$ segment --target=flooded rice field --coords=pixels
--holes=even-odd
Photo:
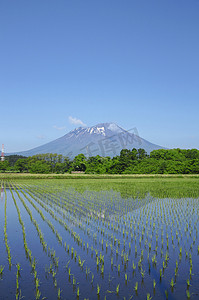
[[[3,180],[1,184],[0,215],[0,299],[90,299],[110,300],[151,299],[199,299],[199,197],[181,196],[176,197],[176,193],[168,196],[165,189],[153,192],[146,188],[140,191],[133,186],[132,190],[127,192],[127,184],[112,185],[95,181],[95,184],[85,181],[75,182],[67,184],[65,180],[47,180],[7,181]]]

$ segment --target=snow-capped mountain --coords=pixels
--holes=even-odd
[[[101,123],[91,127],[80,127],[73,130],[61,137],[53,141],[43,145],[30,150],[14,153],[19,155],[30,156],[37,154],[48,153],[54,153],[61,154],[68,157],[72,159],[77,155],[81,153],[88,157],[97,155],[104,156],[108,156],[112,157],[120,154],[120,151],[123,149],[143,148],[149,153],[153,150],[164,148],[157,145],[151,143],[140,137],[138,133],[136,127],[129,130],[125,130],[114,123]]]

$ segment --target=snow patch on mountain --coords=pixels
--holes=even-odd
[[[104,135],[105,137],[105,128],[103,127],[97,127],[95,131],[94,132],[94,133]]]

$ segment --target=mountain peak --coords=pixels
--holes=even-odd
[[[73,130],[71,132],[72,136],[74,133],[76,136],[88,133],[91,134],[97,134],[103,136],[111,135],[110,134],[110,132],[115,133],[115,134],[120,132],[125,131],[115,123],[109,123],[105,122],[107,123],[99,123],[96,125],[89,127],[80,127],[76,128]]]
[[[137,133],[132,130],[128,131],[122,128],[113,122],[105,122],[89,127],[80,127],[76,128],[63,136],[53,141],[33,149],[26,151],[15,153],[27,156],[31,156],[36,154],[49,153],[54,153],[61,154],[67,156],[72,159],[78,154],[82,153],[88,157],[97,155],[104,156],[108,156],[112,157],[120,154],[121,149],[127,149],[131,150],[134,148],[144,148],[149,154],[152,150],[164,148],[157,145],[155,145],[147,141],[140,137]]]

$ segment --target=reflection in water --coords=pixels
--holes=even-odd
[[[2,184],[1,186],[1,199],[3,202],[4,192],[4,188]]]
[[[94,192],[110,191],[112,190],[120,193],[121,197],[126,199],[131,198],[136,198],[143,199],[149,195],[155,198],[173,198],[177,199],[182,198],[199,198],[199,178],[167,178],[151,178],[143,179],[145,178],[137,179],[120,178],[114,179],[74,179],[70,180],[70,179],[65,180],[59,179],[53,179],[53,182],[51,179],[45,180],[45,184],[40,181],[27,181],[27,183],[32,185],[33,187],[38,185],[42,187],[44,186],[52,190],[53,186],[57,192],[61,190],[66,190],[72,187],[79,193],[83,193],[87,191],[96,191]]]
[[[180,183],[151,182],[124,181],[111,183],[105,180],[101,183],[77,181],[71,182],[46,180],[44,181],[30,181],[25,184],[16,182],[12,186],[20,187],[19,196],[14,190],[13,194],[22,211],[22,218],[26,227],[26,232],[29,248],[38,262],[38,273],[42,278],[42,288],[46,299],[56,299],[57,291],[43,271],[49,262],[55,267],[53,258],[55,251],[59,258],[59,268],[56,268],[56,275],[59,279],[59,285],[62,290],[62,298],[77,299],[75,287],[68,276],[68,284],[62,270],[70,263],[74,278],[80,279],[82,299],[99,299],[91,283],[91,276],[88,270],[93,270],[92,277],[96,277],[101,290],[100,299],[105,299],[108,290],[111,291],[109,299],[129,299],[133,298],[146,299],[146,295],[153,295],[153,300],[163,300],[167,291],[169,300],[186,299],[187,277],[191,282],[192,300],[198,299],[198,292],[197,279],[199,260],[198,249],[199,241],[197,228],[199,223],[199,198],[184,198],[188,195],[199,195],[198,182],[192,185],[186,182]],[[17,206],[13,200],[9,185],[4,182],[2,193],[5,200],[8,196],[7,217],[9,229],[8,236],[15,261],[19,261],[22,266],[25,280],[21,279],[24,285],[23,294],[29,300],[35,284],[29,269],[31,262],[27,260],[24,250],[22,233],[23,227],[19,221]],[[17,287],[12,284],[13,277],[6,267],[3,275],[6,280],[1,281],[1,299],[12,299]],[[41,239],[39,233],[44,234],[46,247],[51,255],[51,258],[41,245]],[[1,251],[1,264],[6,266],[7,256],[6,251]],[[132,287],[136,282],[138,286],[138,297]],[[171,282],[176,276],[175,287],[172,291]],[[120,287],[120,294],[116,292],[116,285]],[[34,210],[34,221],[29,217]],[[0,213],[4,216],[4,208]],[[1,238],[4,230],[0,230]],[[76,252],[78,259],[79,263],[76,262]],[[58,241],[63,236],[63,242]],[[156,288],[151,286],[155,282]],[[41,223],[42,213],[44,218]],[[87,270],[83,265],[84,260]],[[88,272],[83,276],[84,271]],[[17,272],[12,272],[14,276]],[[124,276],[128,276],[127,281]],[[29,213],[26,207],[30,209]],[[37,208],[37,212],[33,209]]]

